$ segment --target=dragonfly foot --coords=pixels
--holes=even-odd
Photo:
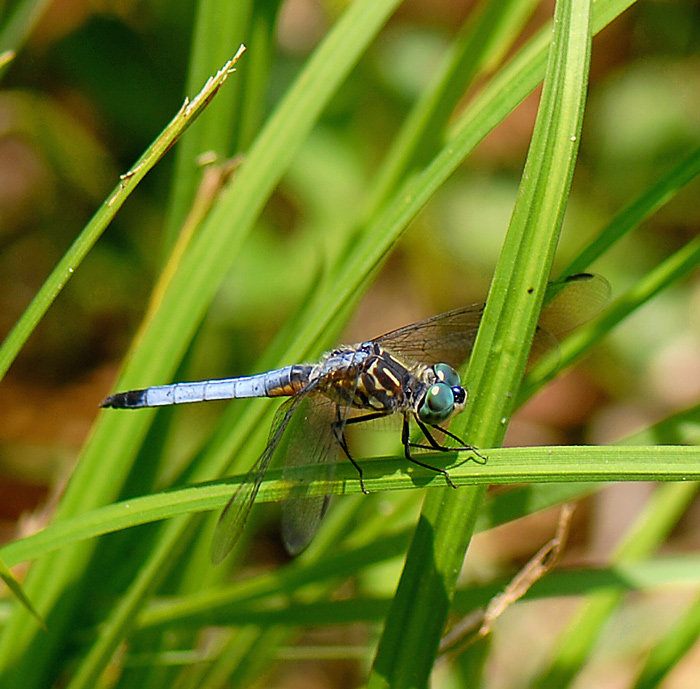
[[[454,448],[460,451],[465,451],[471,453],[472,456],[469,456],[454,466],[459,467],[471,460],[480,465],[483,465],[487,463],[488,459],[486,456],[481,454],[475,447],[469,445],[465,445],[459,448]]]
[[[363,494],[368,495],[370,494],[370,492],[366,487],[364,482],[364,478],[361,472],[359,475],[359,480],[361,489]]]
[[[458,486],[453,482],[447,470],[445,470],[441,472],[444,476],[446,481],[449,485],[451,487],[455,489],[457,489]]]
[[[470,446],[470,450],[474,456],[475,454],[481,461],[482,462],[476,462],[480,464],[484,464],[489,460],[486,456],[481,454],[476,448]]]

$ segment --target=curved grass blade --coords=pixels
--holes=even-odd
[[[25,609],[29,611],[39,624],[46,630],[47,628],[44,620],[37,610],[19,582],[13,576],[10,570],[2,559],[0,559],[0,577],[7,587],[20,602]]]
[[[494,278],[468,373],[474,380],[473,403],[461,417],[459,432],[471,421],[472,434],[466,439],[478,446],[490,447],[501,442],[526,365],[529,341],[533,337],[555,251],[576,157],[586,91],[591,42],[590,3],[585,0],[559,0],[556,6],[553,32],[541,101],[520,189]],[[486,491],[482,486],[452,496],[446,491],[432,492],[427,496],[384,629],[368,683],[369,689],[427,686],[458,577]]]
[[[232,71],[235,64],[245,49],[242,45],[235,56],[225,64],[217,74],[209,79],[202,89],[192,100],[186,99],[181,109],[129,171],[121,176],[119,182],[53,270],[20,319],[0,347],[0,381],[41,319],[126,200],[145,176],[165,154],[185,130],[206,107]]]

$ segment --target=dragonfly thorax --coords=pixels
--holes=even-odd
[[[389,414],[410,410],[412,406],[413,391],[421,385],[420,381],[408,366],[394,357],[375,342],[367,342],[358,345],[343,347],[328,352],[319,363],[311,376],[319,379],[318,390],[340,405]]]
[[[311,377],[318,380],[318,390],[339,404],[389,415],[396,413],[412,413],[420,420],[429,424],[440,424],[464,407],[467,395],[456,372],[447,364],[441,363],[431,366],[408,364],[398,359],[376,342],[367,342],[355,346],[338,348],[327,353],[315,368]]]

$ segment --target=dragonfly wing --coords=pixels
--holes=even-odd
[[[600,312],[610,299],[611,293],[611,287],[608,281],[601,276],[588,273],[582,273],[548,283],[543,309],[537,326],[559,338],[592,318]]]
[[[381,336],[376,341],[396,355],[429,365],[442,362],[456,368],[467,360],[472,350],[485,305],[481,303],[455,309],[398,329]]]
[[[333,424],[336,419],[336,404],[321,394],[315,394],[307,397],[296,414],[290,430],[284,465],[286,469],[300,466],[317,465],[325,465],[327,469],[325,480],[331,480],[339,446],[333,431]],[[291,489],[291,496],[282,502],[282,534],[286,549],[292,555],[299,553],[310,543],[317,531],[329,504],[330,495],[310,496],[305,495],[309,484],[299,483],[297,478]],[[285,477],[291,474],[283,473]]]
[[[610,299],[611,287],[607,280],[601,276],[587,273],[582,273],[548,283],[543,306],[534,338],[530,358],[531,365],[547,353],[558,348],[558,341],[564,336],[599,313]]]
[[[399,356],[403,356],[425,364],[446,363],[455,368],[460,367],[468,358],[471,353],[485,304],[474,304],[437,315],[414,324],[397,329],[377,338],[377,342]],[[545,296],[544,305],[538,324],[534,347],[537,357],[556,346],[557,338],[573,329],[598,313],[609,299],[611,290],[609,283],[601,276],[586,273],[582,273],[549,283]]]
[[[270,462],[292,416],[304,400],[305,394],[297,394],[280,406],[275,415],[265,449],[251,469],[224,509],[217,523],[212,542],[211,557],[213,564],[219,564],[229,553],[233,549],[241,534]]]

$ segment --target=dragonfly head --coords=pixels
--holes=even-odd
[[[430,377],[427,390],[425,394],[418,403],[417,413],[420,420],[429,424],[438,424],[447,420],[451,415],[462,410],[466,402],[467,392],[462,386],[459,376],[450,366],[444,363],[439,363],[426,370],[426,376]]]

